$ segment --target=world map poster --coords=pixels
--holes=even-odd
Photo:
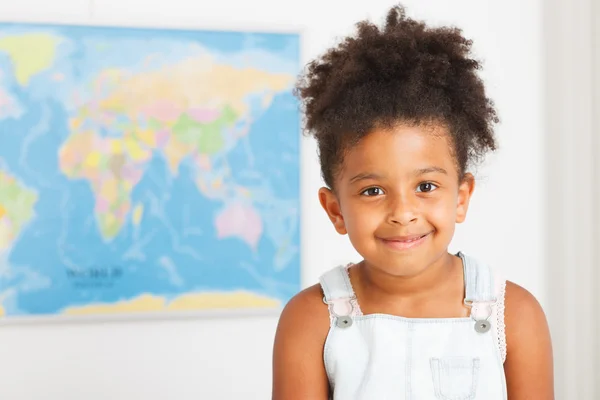
[[[292,89],[300,67],[300,34],[0,23],[0,320],[16,320],[31,317],[118,315],[207,311],[279,309],[300,287],[299,180],[300,114]]]

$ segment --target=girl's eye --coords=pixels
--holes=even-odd
[[[417,192],[422,192],[426,193],[427,192],[431,192],[438,188],[437,187],[436,185],[430,182],[426,182],[420,184],[417,189]]]
[[[376,196],[384,194],[382,189],[377,187],[371,187],[373,188],[369,188],[363,191],[361,194],[367,196]]]

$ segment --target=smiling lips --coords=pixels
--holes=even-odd
[[[425,240],[431,233],[431,232],[425,234],[415,235],[399,236],[384,238],[379,238],[386,246],[390,247],[395,250],[405,250],[412,249],[422,244]]]

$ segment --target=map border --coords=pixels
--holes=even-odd
[[[281,26],[268,27],[259,23],[216,23],[204,21],[200,23],[187,21],[181,18],[172,18],[181,23],[166,23],[156,18],[140,18],[136,21],[114,18],[109,21],[103,18],[96,18],[91,9],[88,21],[83,22],[80,18],[30,18],[0,18],[0,24],[9,24],[27,26],[45,25],[44,26],[88,28],[166,30],[188,32],[200,31],[205,32],[253,33],[260,34],[295,34],[298,40],[299,74],[306,66],[306,26],[287,24],[285,28]],[[285,304],[278,307],[264,308],[231,308],[187,310],[105,313],[73,315],[61,313],[41,315],[0,316],[0,326],[51,324],[80,324],[110,322],[139,322],[152,321],[224,319],[280,316]],[[303,261],[304,234],[302,218],[304,211],[304,203],[302,199],[303,175],[302,167],[303,145],[303,118],[301,114],[299,119],[298,156],[299,192],[298,203],[300,212],[298,224],[299,238],[299,291],[305,288],[305,272]]]

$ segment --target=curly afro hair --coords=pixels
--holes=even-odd
[[[334,179],[342,164],[345,152],[376,128],[391,128],[398,124],[442,124],[451,136],[459,177],[463,177],[469,166],[497,147],[492,126],[499,121],[492,101],[486,97],[483,83],[476,73],[481,63],[469,57],[472,42],[463,37],[460,29],[447,27],[433,28],[407,17],[403,6],[396,6],[388,12],[385,25],[381,28],[368,21],[358,22],[356,35],[345,38],[341,43],[307,65],[307,69],[297,82],[294,94],[300,99],[307,132],[317,139],[322,176],[327,186],[333,188]]]

